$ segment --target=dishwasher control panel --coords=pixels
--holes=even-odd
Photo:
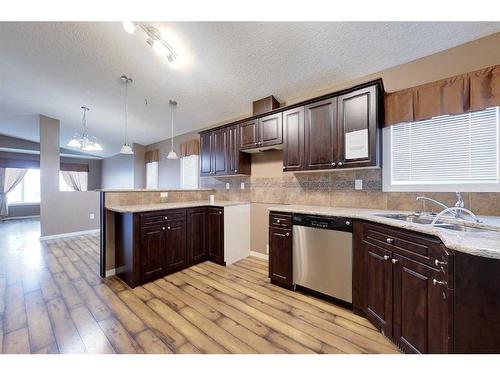
[[[352,221],[350,218],[338,217],[334,217],[314,215],[298,214],[294,214],[293,219],[293,225],[298,226],[313,227],[322,229],[339,230],[341,231],[352,232]]]

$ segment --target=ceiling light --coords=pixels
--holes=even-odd
[[[123,23],[123,27],[126,32],[130,34],[133,34],[136,28],[136,26],[133,22],[129,21],[124,21]]]
[[[167,154],[167,159],[178,159],[178,155],[175,153],[174,148],[174,110],[177,105],[177,102],[173,100],[169,100],[169,104],[171,108],[171,151]]]
[[[84,151],[101,151],[103,150],[102,146],[98,143],[96,138],[89,135],[87,129],[86,114],[90,109],[82,105],[83,114],[82,119],[82,132],[73,136],[71,140],[68,142],[68,146],[73,147],[77,147]]]
[[[156,53],[162,56],[165,56],[170,63],[177,59],[177,55],[172,46],[163,39],[159,30],[151,25],[144,23],[135,23],[128,21],[123,22],[124,29],[129,33],[132,34],[137,27],[138,27],[144,31],[146,35],[146,41],[153,49]]]
[[[132,78],[125,76],[127,75],[122,75],[121,78],[122,80],[125,84],[125,132],[124,143],[121,148],[120,153],[123,154],[133,154],[133,151],[131,147],[127,141],[128,119],[128,85],[132,83],[133,82]]]

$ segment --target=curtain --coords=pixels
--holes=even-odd
[[[145,160],[146,164],[154,162],[159,162],[159,150],[150,150],[152,151],[147,151],[145,154]]]
[[[180,146],[180,156],[183,157],[194,155],[199,155],[200,153],[199,139],[194,139],[181,143]]]
[[[84,172],[72,171],[61,171],[62,176],[65,182],[75,191],[87,191],[88,185],[88,173]]]
[[[426,120],[436,116],[457,114],[482,110],[500,105],[500,64],[487,68],[403,90],[385,95],[385,126],[406,122]]]
[[[27,169],[15,168],[4,168],[0,167],[0,217],[4,217],[8,215],[7,194],[11,191],[22,181],[24,177],[27,172]]]

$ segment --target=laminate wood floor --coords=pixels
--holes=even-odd
[[[0,224],[0,353],[398,353],[397,349],[366,320],[341,307],[300,293],[288,291],[270,284],[267,275],[267,262],[253,257],[246,258],[226,268],[207,261],[133,290],[115,277],[103,280],[98,275],[99,235],[89,235],[39,242],[39,223],[33,219]]]

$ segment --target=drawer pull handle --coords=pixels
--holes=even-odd
[[[435,265],[438,266],[446,266],[447,264],[447,262],[443,261],[439,261],[437,258],[435,261]]]
[[[391,261],[392,261],[392,264],[397,264],[398,262],[398,260],[393,258]]]
[[[433,285],[447,285],[447,282],[445,281],[439,281],[435,279],[432,280]]]
[[[387,261],[388,260],[390,259],[390,256],[386,255],[385,256],[384,254],[383,259]]]
[[[391,244],[395,241],[391,238],[387,238],[386,241],[388,244]]]

